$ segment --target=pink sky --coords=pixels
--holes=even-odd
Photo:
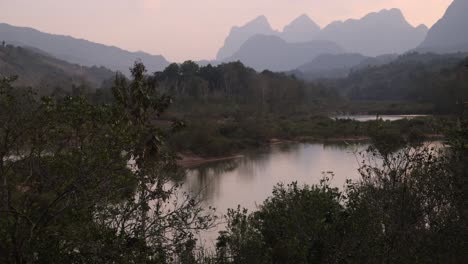
[[[78,0],[0,0],[0,21],[14,25],[32,27],[50,33],[69,35],[134,51],[140,50],[155,54],[161,54],[171,61],[182,61],[188,59],[212,59],[222,45],[231,27],[235,25],[242,25],[259,15],[266,15],[274,29],[281,29],[292,20],[302,14],[307,14],[322,27],[335,20],[343,20],[349,18],[359,18],[368,13],[386,8],[400,8],[409,22],[415,26],[423,23],[430,27],[441,17],[452,0]]]

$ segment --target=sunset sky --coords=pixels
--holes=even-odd
[[[242,25],[260,15],[266,15],[274,29],[280,29],[301,14],[307,14],[322,27],[335,20],[342,20],[350,18],[359,18],[368,13],[386,8],[400,8],[409,22],[415,26],[423,23],[430,27],[441,17],[452,0],[281,0],[79,0],[0,0],[0,21],[14,25],[32,27],[48,33],[69,35],[105,44],[113,45],[133,51],[140,50],[155,54],[161,54],[171,61],[182,61],[188,59],[213,59],[217,51],[222,45],[231,27],[235,25]]]

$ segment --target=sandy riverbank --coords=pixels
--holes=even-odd
[[[206,158],[199,156],[191,154],[180,154],[179,157],[180,158],[177,162],[178,165],[184,168],[196,167],[197,166],[212,162],[223,161],[228,160],[239,159],[245,157],[242,155],[227,156],[219,157],[212,157]]]

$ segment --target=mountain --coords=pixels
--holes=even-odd
[[[371,67],[365,67],[359,70],[353,70],[346,79],[337,80],[332,85],[337,88],[351,98],[362,100],[382,100],[403,101],[407,100],[423,102],[432,101],[435,103],[444,101],[445,106],[456,107],[455,103],[463,93],[468,97],[468,75],[467,71],[463,69],[468,61],[468,53],[439,54],[429,53],[422,54],[416,53],[408,53],[398,57],[390,63],[379,66]]]
[[[292,74],[301,79],[308,81],[312,81],[320,79],[333,79],[344,78],[354,71],[360,70],[368,68],[381,66],[392,62],[397,59],[399,55],[393,54],[382,55],[375,57],[370,57],[355,53],[345,53],[341,54],[321,54],[310,62],[305,64],[290,72]]]
[[[246,41],[233,56],[225,60],[226,62],[231,61],[241,61],[246,65],[260,71],[267,69],[273,71],[288,71],[296,68],[310,61],[321,54],[327,53],[334,54],[343,52],[342,48],[334,43],[327,41],[315,41],[299,43],[289,43],[277,36],[265,35],[255,35]]]
[[[468,0],[454,0],[447,10],[443,17],[430,29],[424,42],[419,46],[418,51],[426,51],[442,53],[459,52],[468,52],[468,18],[467,14],[468,10]]]
[[[299,76],[303,79],[308,80],[320,79],[325,78],[342,78],[347,76],[352,68],[371,58],[357,53],[345,53],[343,54],[324,54],[320,55],[309,62],[301,66],[296,70],[300,72]],[[297,73],[294,74],[298,75]]]
[[[266,17],[264,16],[260,16],[255,19],[240,27],[233,27],[225,41],[224,45],[218,52],[216,56],[217,60],[222,60],[227,58],[231,56],[250,38],[255,35],[261,34],[264,35],[275,35],[278,33],[272,29]]]
[[[422,25],[415,28],[408,23],[399,9],[392,9],[371,13],[358,20],[352,19],[342,22],[340,21],[334,22],[325,27],[316,37],[316,39],[326,40],[334,42],[341,46],[349,52],[358,53],[368,56],[376,56],[384,54],[397,53],[403,53],[418,46],[424,39],[427,33],[427,27]]]
[[[399,55],[397,54],[385,54],[378,56],[374,57],[370,57],[361,62],[360,64],[354,67],[353,66],[353,70],[366,68],[380,66],[391,63],[392,62],[398,59]]]
[[[305,42],[312,41],[316,35],[320,32],[320,27],[306,15],[304,14],[293,21],[288,25],[284,27],[283,31],[279,36],[288,42]]]
[[[320,55],[314,59],[312,61],[301,66],[297,69],[303,72],[315,72],[331,70],[336,69],[346,68],[350,68],[358,65],[368,59],[371,58],[357,53],[345,53],[343,54],[324,54]]]
[[[42,92],[60,87],[65,90],[71,90],[72,86],[86,85],[95,88],[99,88],[103,82],[107,81],[115,76],[115,72],[102,67],[87,67],[69,63],[47,55],[43,51],[21,47],[16,47],[12,45],[0,45],[0,77],[19,76],[14,84],[18,86],[38,88]]]
[[[129,69],[138,58],[147,66],[149,71],[159,71],[164,69],[169,63],[164,57],[157,55],[152,55],[142,52],[129,52],[116,47],[99,44],[88,41],[67,36],[49,34],[30,28],[17,27],[6,24],[0,23],[0,41],[5,41],[10,44],[29,47],[35,47],[59,59],[85,66],[103,66],[115,71],[120,71],[124,73],[129,73]]]

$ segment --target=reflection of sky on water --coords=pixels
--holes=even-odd
[[[268,150],[246,153],[244,158],[207,164],[198,168],[187,170],[184,187],[192,194],[200,194],[207,204],[216,207],[219,212],[224,212],[229,208],[233,208],[240,204],[249,209],[253,209],[271,194],[273,187],[278,183],[289,183],[296,181],[300,184],[317,184],[323,176],[323,172],[333,171],[334,175],[332,186],[342,187],[348,178],[357,178],[358,163],[353,151],[365,149],[365,145],[358,146],[311,144],[293,144],[291,145],[281,145],[273,146]]]
[[[341,188],[344,186],[346,179],[359,179],[358,168],[364,157],[357,153],[364,150],[369,145],[325,144],[291,144],[272,146],[268,149],[244,154],[244,158],[207,164],[198,168],[187,170],[184,182],[184,188],[189,192],[195,195],[200,194],[206,205],[215,207],[220,214],[225,214],[228,208],[235,208],[239,205],[252,211],[268,197],[270,196],[273,188],[276,184],[281,182],[286,184],[296,181],[300,184],[317,184],[323,178],[323,172],[331,171],[335,174],[331,182],[333,186]],[[215,229],[204,233],[200,237],[208,247],[213,246],[219,231],[222,225]],[[437,142],[423,144],[428,147],[442,148],[442,144]]]
[[[345,115],[341,116],[335,116],[332,118],[341,119],[349,119],[362,122],[370,121],[374,120],[381,119],[385,121],[394,121],[404,119],[412,119],[420,117],[425,117],[428,115]]]
[[[317,184],[323,178],[323,172],[331,171],[335,174],[331,185],[338,187],[343,187],[346,179],[358,179],[357,169],[359,165],[355,155],[356,151],[365,149],[367,145],[326,144],[287,144],[271,146],[267,149],[253,152],[245,153],[243,158],[206,164],[195,169],[190,169],[186,171],[183,188],[193,195],[200,195],[206,205],[216,207],[218,214],[225,214],[228,208],[235,208],[239,205],[252,211],[270,195],[274,186],[278,183],[289,183],[296,181],[300,184]],[[207,247],[214,247],[218,231],[222,229],[222,225],[217,228],[201,234],[200,238]]]

